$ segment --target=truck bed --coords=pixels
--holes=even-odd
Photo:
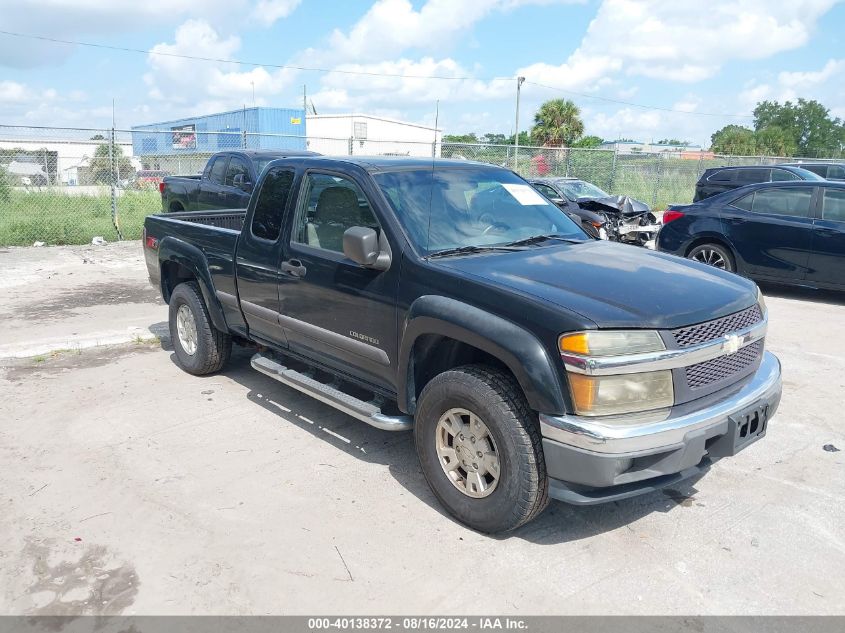
[[[214,295],[235,298],[237,294],[235,275],[235,251],[246,213],[246,209],[225,209],[221,210],[194,211],[166,213],[148,216],[145,222],[146,235],[160,240],[159,249],[166,252],[173,241],[190,244],[201,251],[204,259],[203,268],[210,272],[210,279],[200,280],[207,302],[214,300]],[[232,332],[245,332],[245,324],[236,302],[229,301],[222,304],[221,308]],[[156,278],[159,273],[158,251],[145,248],[144,252],[154,285],[161,282]]]
[[[172,212],[165,214],[167,218],[172,219],[215,227],[227,229],[239,232],[242,230],[246,213],[246,209],[223,209],[219,210],[195,211]]]

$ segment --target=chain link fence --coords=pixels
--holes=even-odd
[[[569,176],[586,180],[611,193],[628,195],[661,210],[668,204],[691,202],[696,182],[706,168],[730,165],[771,164],[795,160],[787,157],[745,156],[715,156],[706,152],[679,152],[628,154],[615,150],[565,148],[517,147],[510,145],[468,144],[346,138],[326,138],[220,131],[128,130],[72,128],[43,128],[0,125],[0,246],[29,245],[40,242],[51,245],[88,243],[98,235],[108,241],[140,238],[145,215],[161,212],[160,182],[166,176],[200,174],[211,154],[225,149],[310,150],[326,155],[364,155],[438,157],[479,161],[513,169],[525,177]]]

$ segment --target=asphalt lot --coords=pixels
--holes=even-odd
[[[166,308],[149,288],[138,242],[105,246],[0,250],[0,489],[0,614],[311,614],[315,613],[566,614],[845,614],[845,436],[841,414],[845,381],[845,295],[765,287],[771,322],[767,345],[784,363],[784,397],[766,438],[732,459],[720,461],[700,480],[628,501],[580,509],[554,502],[538,520],[502,539],[477,534],[453,522],[437,505],[418,467],[410,433],[393,434],[373,429],[251,370],[242,350],[223,374],[197,379],[176,368],[165,335]]]

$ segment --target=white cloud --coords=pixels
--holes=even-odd
[[[288,17],[300,4],[302,0],[259,0],[252,12],[252,17],[260,23],[269,26],[281,19]]]
[[[7,80],[0,81],[0,103],[4,104],[19,103],[25,102],[29,96],[27,87],[23,84]]]
[[[818,19],[834,5],[837,0],[712,0],[706,4],[657,0],[605,0],[590,25],[576,54],[580,53],[586,59],[609,57],[616,59],[627,73],[672,81],[696,82],[715,75],[724,63],[731,60],[764,59],[776,53],[800,47],[808,42]]]
[[[577,49],[562,65],[552,65],[545,63],[536,63],[516,70],[517,76],[523,76],[532,81],[556,88],[583,91],[595,91],[609,81],[608,76],[620,70],[623,64],[620,59],[603,55],[589,56]]]
[[[246,104],[255,105],[266,105],[290,86],[296,71],[283,69],[271,70],[260,67],[242,70],[240,65],[207,62],[201,63],[171,55],[186,55],[215,58],[234,58],[241,45],[240,39],[236,36],[223,37],[207,22],[199,20],[188,20],[177,29],[173,43],[161,43],[154,46],[148,60],[151,70],[143,76],[151,98],[157,101],[158,119],[197,113],[236,109]]]
[[[320,90],[311,96],[318,110],[325,108],[351,110],[389,105],[391,108],[415,106],[422,104],[433,106],[438,99],[445,103],[480,101],[500,98],[513,92],[513,83],[506,81],[484,81],[472,79],[459,79],[449,80],[424,78],[433,76],[463,78],[472,74],[451,58],[436,60],[430,56],[419,60],[401,59],[370,64],[345,64],[337,66],[336,70],[374,73],[379,75],[353,75],[334,73],[324,76]],[[405,75],[400,77],[384,75]]]
[[[652,111],[646,111],[629,108],[623,108],[611,114],[600,112],[593,113],[585,111],[585,124],[587,133],[596,135],[606,139],[614,139],[620,136],[633,138],[637,140],[648,141],[664,127],[665,114]]]
[[[190,18],[202,19],[217,27],[257,23],[265,27],[288,15],[296,8],[300,0],[0,0],[0,13],[4,30],[67,40],[93,39],[168,25]],[[57,65],[73,54],[77,46],[9,36],[0,36],[0,67],[28,68]]]
[[[415,9],[410,0],[376,0],[367,12],[348,30],[336,29],[330,35],[327,48],[308,50],[309,56],[332,60],[351,60],[357,63],[375,62],[389,59],[414,49],[429,53],[447,51],[457,46],[462,37],[475,23],[495,11],[511,11],[524,6],[574,2],[579,2],[584,0],[427,0],[419,9]]]
[[[845,89],[842,84],[845,77],[845,59],[829,59],[821,69],[802,71],[781,71],[773,81],[766,83],[750,82],[739,95],[739,102],[751,110],[759,101],[772,100],[781,102],[794,101],[801,98],[818,100],[835,113],[845,109]]]
[[[817,71],[797,72],[781,72],[778,76],[778,81],[781,86],[796,89],[812,89],[830,80],[835,76],[845,72],[845,59],[830,59],[821,70]]]

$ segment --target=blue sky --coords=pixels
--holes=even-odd
[[[524,75],[521,124],[524,130],[541,101],[555,97],[569,97],[581,108],[587,133],[610,139],[622,136],[645,140],[675,137],[706,145],[712,132],[727,123],[751,124],[747,116],[760,99],[816,98],[845,119],[845,6],[835,0],[712,0],[708,2],[639,0],[349,0],[0,0],[0,30],[135,49],[293,66],[367,72],[363,75],[303,71],[269,66],[238,65],[58,44],[0,34],[0,124],[96,127],[110,124],[113,98],[118,128],[244,106],[257,105],[288,106],[300,105],[303,83],[319,113],[356,111],[433,124],[436,100],[440,100],[440,127],[448,133],[513,132],[515,81],[498,79]],[[380,76],[386,74],[461,78],[452,80]],[[673,110],[646,109],[603,99]]]

